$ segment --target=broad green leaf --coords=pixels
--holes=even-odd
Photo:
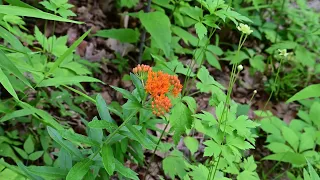
[[[295,151],[297,151],[299,144],[299,138],[297,134],[291,129],[285,126],[283,126],[281,130],[282,134],[284,138],[290,145]]]
[[[84,39],[86,37],[87,37],[91,30],[91,29],[89,30],[85,33],[70,46],[61,56],[56,59],[54,63],[46,75],[47,76],[49,75],[57,69],[60,65],[66,58],[67,57],[71,54],[73,53],[73,52],[80,44]]]
[[[109,144],[104,143],[102,149],[101,153],[103,164],[107,172],[110,176],[113,175],[115,168],[115,162],[112,148],[111,147]]]
[[[4,72],[3,72],[1,68],[0,69],[0,82],[3,86],[15,99],[19,99],[11,83]],[[4,118],[1,118],[0,122],[1,121],[5,121],[6,120],[2,120]]]
[[[140,35],[139,32],[132,29],[110,29],[106,30],[102,30],[98,31],[95,35],[96,36],[107,38],[111,38],[119,40],[120,42],[135,43],[139,40]]]
[[[72,76],[70,77],[60,77],[50,78],[42,81],[38,86],[39,87],[57,86],[64,85],[76,84],[82,82],[98,82],[102,83],[101,81],[95,78],[87,76]]]
[[[85,175],[86,175],[89,170],[91,165],[95,162],[88,158],[87,158],[77,163],[71,168],[66,177],[66,180],[82,180]]]
[[[25,77],[19,70],[11,60],[9,59],[8,58],[2,50],[0,50],[0,68],[5,69],[16,76],[18,78],[25,84],[31,88],[32,88],[31,84],[29,82]],[[1,13],[1,9],[0,11]]]
[[[15,147],[13,146],[14,149],[22,158],[27,160],[28,158],[28,154],[23,150],[17,147]]]
[[[88,125],[91,128],[103,129],[107,129],[108,132],[111,133],[119,127],[114,123],[111,123],[107,121],[103,120],[93,120],[89,122]]]
[[[305,157],[301,154],[290,152],[283,152],[285,153],[281,153],[273,154],[263,158],[263,160],[272,160],[284,162],[290,163],[295,165],[300,166],[306,164],[306,162]]]
[[[99,115],[102,120],[106,120],[108,122],[113,123],[114,121],[111,116],[108,109],[108,106],[105,101],[101,94],[98,94],[96,97],[96,104]]]
[[[29,160],[34,161],[38,159],[42,156],[44,152],[42,151],[37,151],[29,155]]]
[[[148,140],[148,136],[144,135],[137,129],[133,126],[131,124],[127,123],[126,126],[128,129],[133,135],[138,142],[146,148],[151,150],[155,148],[155,144],[149,139]]]
[[[5,143],[1,143],[0,148],[0,156],[3,157],[7,157],[11,158],[15,161],[17,161],[15,162],[19,161],[19,159],[16,155],[12,149],[9,144]]]
[[[287,99],[287,103],[295,101],[300,100],[316,97],[320,97],[320,84],[315,84],[311,85],[303,89],[294,95],[288,100]]]
[[[318,102],[314,102],[311,107],[310,109],[310,113],[309,116],[312,122],[319,128],[320,128],[320,103]]]
[[[188,96],[184,96],[182,99],[182,101],[186,102],[188,106],[188,108],[192,111],[190,112],[195,113],[197,109],[197,105],[196,100],[192,97]]]
[[[129,168],[126,167],[120,162],[116,159],[115,160],[115,170],[122,175],[128,178],[135,180],[139,180],[139,179],[136,172],[135,172]]]
[[[184,138],[184,142],[187,148],[190,150],[191,154],[193,154],[197,151],[199,147],[199,143],[198,140],[193,137],[188,136]]]
[[[187,6],[181,6],[183,7],[179,8],[179,11],[184,14],[185,14],[198,21],[200,21],[203,16],[203,10],[200,8],[196,6],[195,7]]]
[[[25,142],[23,146],[25,151],[29,154],[33,152],[34,152],[34,143],[32,139],[32,137],[33,136],[29,135]]]
[[[200,22],[196,23],[195,26],[196,32],[200,40],[204,38],[207,34],[207,28]]]
[[[207,50],[214,54],[219,56],[224,54],[223,53],[223,52],[221,48],[217,46],[212,45],[208,45],[206,50]]]
[[[221,84],[214,80],[214,79],[210,74],[208,70],[203,66],[202,66],[198,72],[197,76],[198,78],[201,82],[203,87],[204,87],[206,88],[202,90],[204,91],[206,90],[209,91],[211,90],[211,87],[209,86],[213,85],[221,89],[225,89]],[[196,84],[197,88],[199,88],[199,83]]]
[[[290,152],[294,152],[294,150],[290,147],[285,144],[277,142],[272,142],[266,146],[269,149],[274,153],[279,153]]]
[[[243,166],[243,167],[245,170],[254,172],[256,170],[257,166],[257,165],[254,159],[253,155],[252,155],[246,159],[244,159]]]
[[[175,179],[175,176],[179,176],[180,179],[184,179],[182,178],[187,174],[186,170],[187,168],[185,164],[185,161],[182,154],[176,150],[174,150],[171,154],[171,155],[167,157],[162,161],[164,173],[170,176],[172,178],[170,179]]]
[[[84,144],[90,145],[91,146],[95,146],[99,147],[100,145],[99,143],[86,136],[76,133],[69,129],[70,130],[65,130],[61,132],[60,132],[63,138],[64,138],[73,142]]]
[[[70,20],[64,18],[48,13],[41,11],[41,10],[29,8],[16,6],[2,5],[0,5],[0,12],[3,14],[20,16],[31,17],[42,19],[52,20],[56,21],[67,22],[78,24],[82,24],[81,22]]]
[[[197,113],[199,114],[192,115],[195,117],[203,121],[203,123],[207,123],[209,126],[218,125],[218,123],[216,119],[213,114],[210,113],[206,111],[202,111],[203,114]]]
[[[296,48],[298,44],[296,42],[290,41],[285,41],[283,42],[277,43],[272,45],[272,46],[267,49],[266,48],[266,53],[267,51],[270,55],[271,54],[278,50],[279,49],[294,49]]]
[[[170,49],[171,39],[171,28],[170,30],[171,25],[170,21],[167,15],[161,12],[155,11],[157,12],[144,13],[140,12],[139,15],[140,20],[142,24],[151,35],[151,36],[155,41],[157,44],[163,51],[166,57],[169,57],[171,48]]]
[[[205,52],[206,58],[207,60],[210,65],[220,70],[221,70],[221,67],[219,62],[215,56],[215,55],[208,51]]]
[[[59,132],[52,128],[48,126],[47,129],[48,132],[51,138],[55,141],[68,152],[71,154],[72,154],[80,158],[82,157],[82,155],[80,151],[80,150],[73,146],[70,142],[63,140],[60,134],[59,133]]]
[[[32,112],[30,110],[26,109],[20,109],[22,110],[17,110],[10,113],[8,113],[0,119],[0,122],[4,122],[14,118],[26,116],[32,114]]]
[[[177,144],[180,140],[181,136],[186,130],[186,129],[191,127],[192,121],[193,119],[191,111],[190,111],[186,105],[181,102],[179,102],[172,108],[170,118],[169,116],[169,121],[171,124],[174,131],[174,135],[173,138],[175,143]]]
[[[302,46],[298,46],[296,49],[295,53],[296,55],[296,59],[303,65],[307,67],[314,67],[314,66],[316,62],[316,60],[313,53],[304,47]]]
[[[208,140],[203,143],[206,145],[206,146],[204,150],[204,156],[208,156],[209,157],[213,156],[217,157],[221,152],[221,146],[219,144],[212,140]]]
[[[303,132],[305,133],[302,133],[300,137],[299,152],[302,152],[306,150],[315,148],[316,144],[315,145],[315,141],[313,136],[314,135],[308,132]]]
[[[124,89],[113,86],[111,86],[111,87],[122,94],[124,98],[128,99],[135,102],[138,102],[137,98],[128,91]]]
[[[36,9],[36,8],[30,5],[19,0],[4,0],[7,2],[11,5],[22,7],[34,9]]]
[[[258,56],[254,56],[254,57],[249,59],[250,65],[255,69],[256,69],[261,72],[264,72],[265,66],[266,66],[263,60],[264,60],[264,56],[260,55],[256,55]]]
[[[199,41],[197,37],[194,36],[187,31],[177,26],[172,26],[171,28],[173,33],[177,35],[178,37],[182,38],[185,43],[188,44],[190,43],[192,46],[197,46],[198,44],[200,45],[204,45],[204,43],[202,43],[202,40],[199,44],[198,41]]]
[[[209,173],[209,169],[205,166],[201,164],[197,165],[199,166],[194,166],[190,167],[192,168],[192,170],[189,174],[192,178],[193,176],[193,180],[204,180],[208,178]]]
[[[69,171],[60,168],[47,166],[29,166],[28,168],[31,173],[36,174],[44,178],[56,179],[60,179],[65,178],[68,172]]]

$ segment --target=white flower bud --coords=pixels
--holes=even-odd
[[[290,54],[288,52],[287,54],[287,49],[278,49],[280,57],[281,56],[286,57]]]
[[[237,66],[238,71],[242,71],[243,70],[243,66],[241,64]]]
[[[254,90],[253,93],[256,94],[257,94],[257,90]]]

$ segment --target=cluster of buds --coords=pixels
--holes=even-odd
[[[143,80],[145,76],[147,78],[145,88],[146,92],[150,94],[152,99],[151,107],[153,112],[156,116],[160,116],[165,114],[165,113],[169,112],[172,105],[170,100],[168,96],[170,94],[176,97],[178,96],[182,89],[182,86],[177,76],[171,75],[168,74],[161,71],[156,72],[152,71],[151,67],[146,65],[138,65],[137,67],[133,69],[133,72],[139,76],[140,76]]]
[[[149,71],[150,73],[152,70],[153,69],[149,66],[147,65],[143,65],[143,64],[141,65],[136,66],[138,67],[133,68],[133,73],[137,75],[139,78],[144,79],[147,77]]]
[[[251,30],[249,26],[245,24],[241,23],[240,23],[238,27],[237,25],[237,29],[243,33],[247,35],[249,35],[254,31],[252,30]]]

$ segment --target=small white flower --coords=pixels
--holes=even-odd
[[[290,54],[288,52],[287,54],[287,49],[278,49],[280,57],[281,56],[286,57]]]
[[[254,90],[253,93],[256,94],[257,94],[257,90]]]
[[[237,25],[237,29],[243,33],[249,35],[254,31],[252,30],[251,30],[249,26],[246,24],[244,24],[240,23],[238,27]]]
[[[237,71],[242,71],[243,70],[243,66],[242,65],[238,65],[237,69],[239,70]]]

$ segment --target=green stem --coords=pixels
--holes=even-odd
[[[84,97],[93,103],[96,104],[96,100],[85,94],[80,91],[77,90],[71,87],[66,85],[61,85],[64,87],[80,95]]]
[[[154,150],[152,154],[151,161],[153,161],[155,154],[155,153],[157,150],[162,138],[164,135],[167,128],[169,124],[169,122],[168,122],[165,127],[161,134],[159,139]]]

